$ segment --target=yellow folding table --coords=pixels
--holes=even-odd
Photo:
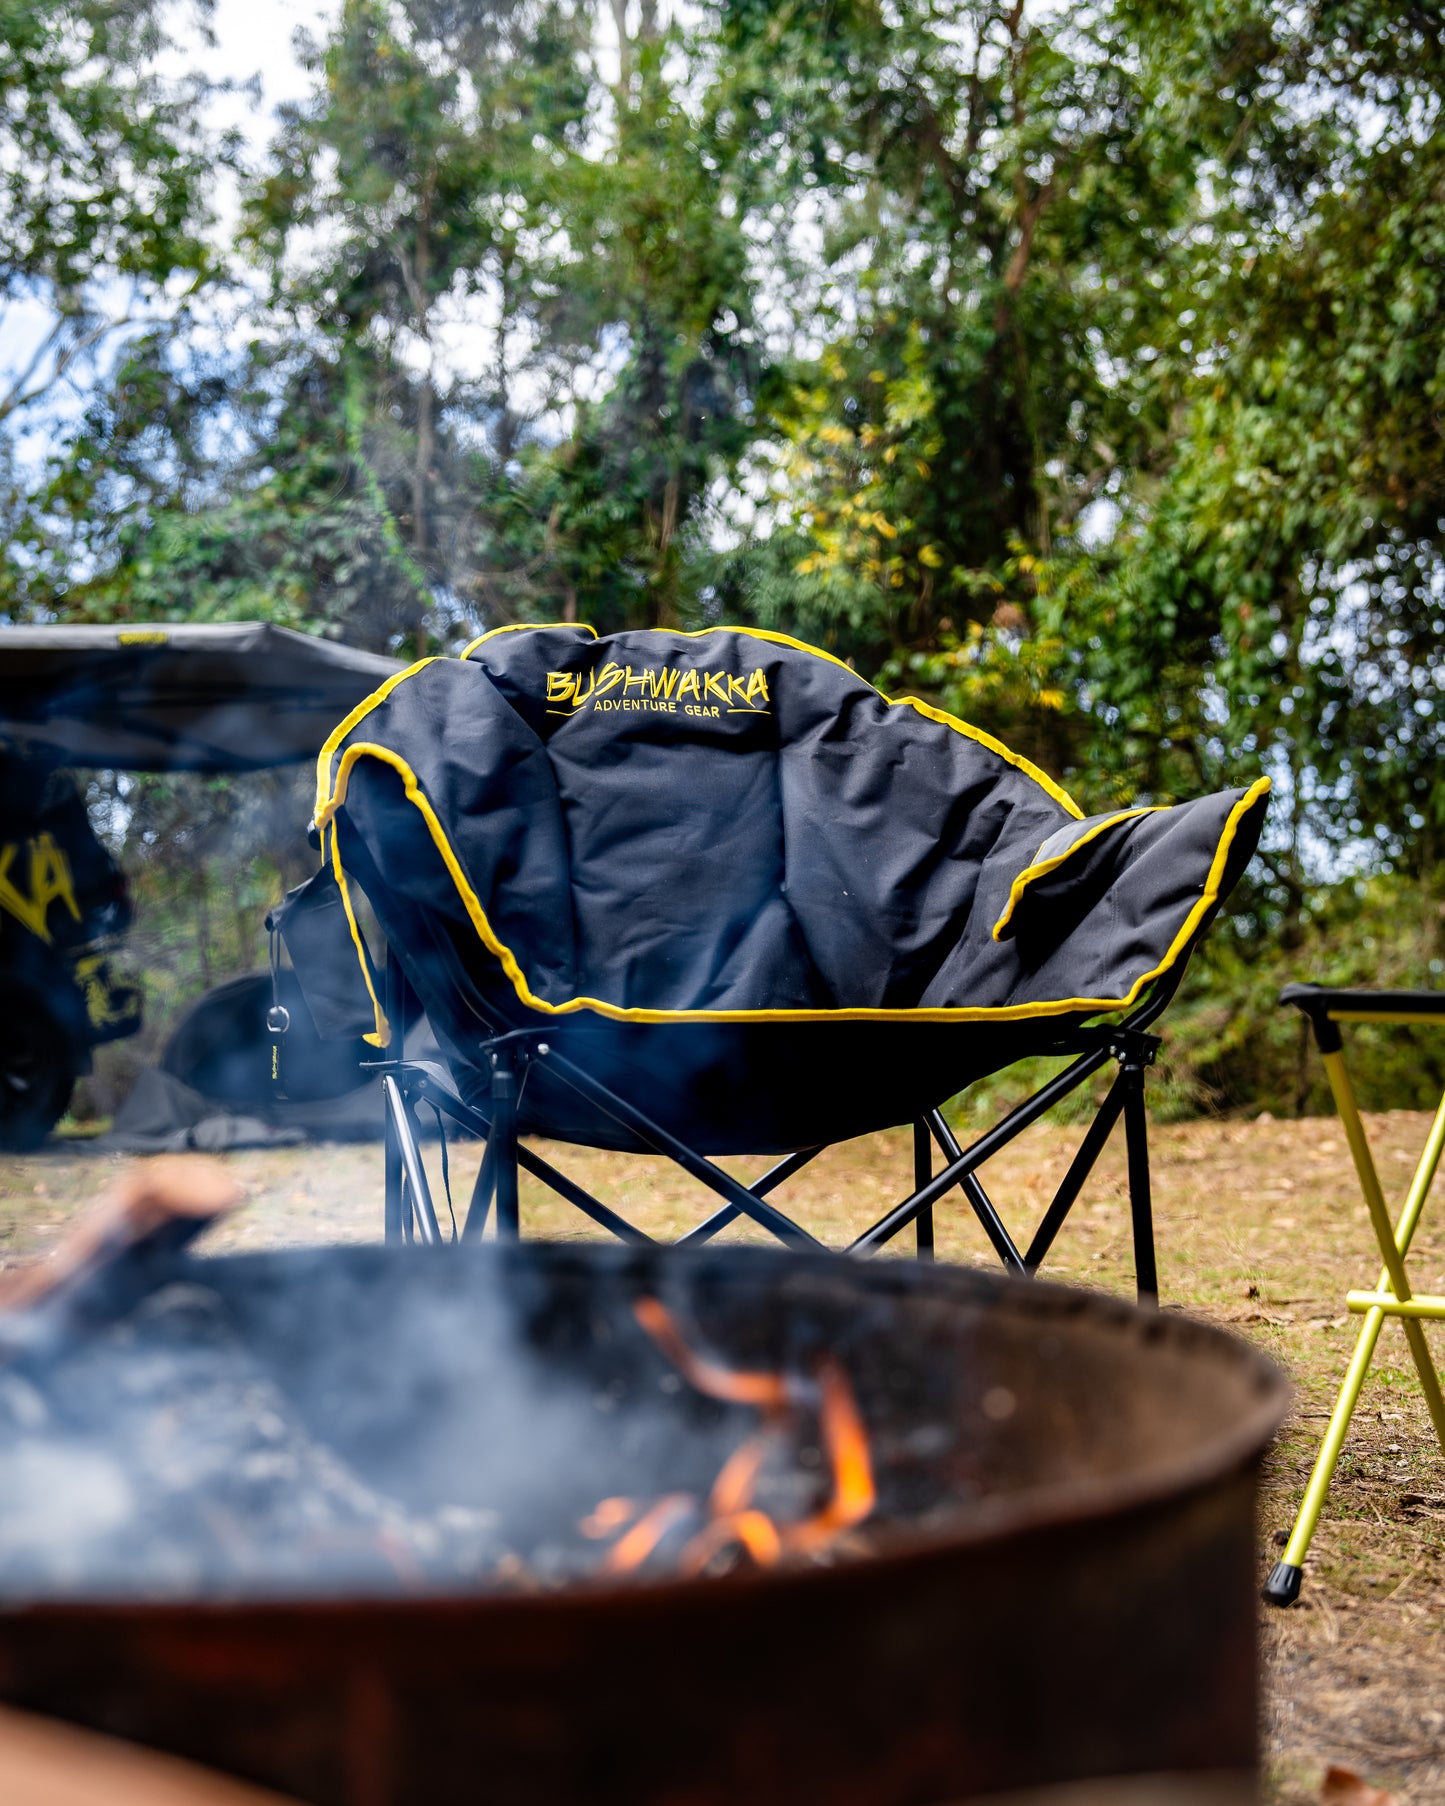
[[[1390,990],[1336,989],[1295,983],[1281,992],[1280,1003],[1300,1008],[1309,1018],[1353,1158],[1384,1265],[1374,1290],[1347,1293],[1348,1309],[1363,1319],[1353,1354],[1325,1434],[1288,1545],[1265,1584],[1264,1599],[1277,1606],[1292,1604],[1300,1592],[1303,1566],[1352,1417],[1387,1317],[1400,1318],[1441,1448],[1445,1453],[1445,1396],[1425,1338],[1423,1320],[1445,1320],[1445,1297],[1413,1293],[1405,1262],[1445,1145],[1445,1097],[1439,1106],[1397,1222],[1392,1224],[1344,1058],[1341,1026],[1348,1023],[1445,1024],[1445,993]]]

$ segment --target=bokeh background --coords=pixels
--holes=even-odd
[[[410,658],[512,621],[586,619],[598,627],[759,623],[827,646],[890,692],[925,696],[1013,743],[1058,776],[1089,811],[1273,777],[1276,799],[1264,847],[1175,1008],[1158,1110],[1293,1113],[1326,1105],[1303,1022],[1273,1008],[1288,978],[1441,986],[1445,965],[1445,126],[1445,30],[1436,0],[1383,7],[1375,0],[736,0],[671,7],[665,0],[216,0],[0,0],[0,619],[126,622],[263,618]],[[151,998],[146,1035],[102,1051],[79,1108],[107,1115],[188,997],[263,958],[263,909],[308,870],[306,773],[238,780],[86,774],[93,820],[125,861],[140,909],[131,947]],[[1429,1105],[1445,1081],[1440,1051],[1395,1029],[1370,1056],[1376,1102]]]

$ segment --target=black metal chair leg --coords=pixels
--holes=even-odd
[[[494,1055],[491,1081],[492,1131],[488,1144],[488,1154],[495,1147],[495,1192],[498,1238],[516,1241],[520,1234],[517,1141],[518,1072],[512,1051],[504,1048]]]
[[[413,1217],[407,1190],[401,1137],[406,1125],[396,1122],[388,1100],[383,1102],[384,1130],[384,1238],[387,1243],[402,1243],[412,1240]],[[389,948],[384,973],[384,1011],[398,1059],[403,1055],[406,1036],[414,1010],[414,995],[398,960]]]
[[[1121,1078],[1125,1084],[1124,1118],[1137,1290],[1140,1303],[1158,1304],[1158,1283],[1153,1228],[1144,1082],[1145,1062],[1126,1057],[1122,1065]]]
[[[932,1177],[932,1133],[928,1120],[920,1120],[914,1123],[914,1187],[917,1192],[927,1185]],[[933,1206],[929,1206],[919,1212],[915,1221],[916,1253],[919,1260],[932,1261],[935,1255],[934,1218]]]
[[[407,1205],[404,1195],[404,1172],[397,1130],[389,1107],[384,1106],[384,1239],[389,1244],[402,1243],[406,1238]]]
[[[402,1230],[404,1238],[409,1240],[414,1226],[422,1241],[432,1245],[440,1242],[440,1231],[407,1101],[395,1078],[389,1072],[381,1079],[389,1126],[393,1130],[398,1156],[405,1182],[402,1194]]]
[[[1000,1259],[1009,1271],[1023,1272],[1023,1259],[975,1172],[970,1170],[959,1181],[960,1188]],[[953,1162],[962,1157],[962,1149],[939,1109],[930,1110],[925,1120],[947,1162]]]
[[[1117,1075],[1111,1088],[1089,1128],[1034,1237],[1025,1256],[1025,1269],[1032,1276],[1042,1263],[1095,1164],[1121,1113],[1127,1093],[1126,1083],[1122,1075]]]
[[[480,1239],[485,1230],[495,1189],[497,1157],[495,1140],[489,1126],[483,1157],[474,1185],[467,1213],[463,1222],[460,1240],[465,1241]]]

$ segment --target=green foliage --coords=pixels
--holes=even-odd
[[[178,374],[168,334],[130,346],[109,385],[88,410],[42,500],[45,531],[32,534],[30,582],[64,565],[78,538],[86,544],[94,570],[66,585],[66,607],[91,620],[260,619],[303,630],[343,634],[357,644],[385,648],[419,644],[431,600],[426,580],[404,544],[366,451],[359,385],[327,365],[292,365],[254,349],[246,389],[197,368]],[[255,447],[226,465],[220,482],[211,448],[223,423]]]
[[[1328,1113],[1334,1107],[1306,1021],[1298,1012],[1277,1007],[1279,989],[1302,975],[1301,946],[1308,948],[1307,976],[1322,984],[1445,988],[1445,914],[1438,900],[1407,878],[1381,876],[1317,888],[1308,896],[1300,945],[1284,945],[1266,915],[1242,912],[1222,924],[1204,944],[1170,1018],[1161,1076],[1174,1114],[1266,1108],[1277,1116]],[[1435,1109],[1445,1086],[1445,1044],[1437,1030],[1363,1024],[1347,1030],[1347,1051],[1365,1107]]]
[[[0,456],[9,461],[11,432],[54,398],[60,386],[93,375],[98,353],[115,334],[158,308],[171,315],[175,290],[194,291],[211,277],[219,258],[209,237],[211,184],[230,147],[212,142],[198,118],[210,86],[199,78],[169,83],[156,70],[164,46],[161,0],[0,0],[0,322],[8,354],[0,365]],[[23,516],[24,490],[10,469],[2,469],[4,512]],[[204,20],[208,0],[198,0],[198,16]],[[7,598],[0,561],[0,603]]]
[[[195,129],[201,83],[166,84],[155,72],[155,58],[164,45],[159,7],[150,0],[0,0],[0,110],[6,155],[0,163],[0,298],[43,285],[62,311],[84,309],[85,289],[96,278],[128,277],[159,285],[179,271],[202,277],[216,255],[206,235],[213,164]]]
[[[210,352],[174,310],[116,357],[37,475],[0,436],[0,608],[111,619],[260,616],[402,652],[450,646],[507,620],[591,619],[598,627],[738,619],[822,641],[896,693],[914,691],[988,727],[1060,777],[1090,810],[1272,776],[1277,798],[1260,863],[1200,960],[1178,1010],[1171,1096],[1180,1108],[1319,1102],[1299,1075],[1296,1027],[1269,999],[1293,975],[1432,978],[1445,885],[1445,696],[1445,39],[1436,8],[1341,0],[1103,0],[1039,11],[1008,1],[714,0],[670,23],[653,0],[611,5],[606,33],[582,0],[348,0],[305,55],[313,83],[248,183],[231,329]],[[45,372],[84,340],[98,282],[215,283],[199,88],[158,79],[159,16],[143,3],[3,9],[0,163],[0,297],[45,288],[62,323]],[[1419,1090],[1409,1054],[1388,1079],[1401,1098]]]

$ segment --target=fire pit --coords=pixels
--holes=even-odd
[[[1124,1772],[1248,1773],[1255,1759],[1254,1464],[1282,1409],[1283,1380],[1263,1358],[1207,1327],[1058,1289],[957,1270],[748,1250],[679,1252],[531,1245],[495,1249],[342,1249],[205,1259],[163,1253],[120,1261],[51,1310],[9,1320],[0,1378],[0,1697],[182,1754],[328,1806],[562,1803],[928,1806],[1012,1787]]]

